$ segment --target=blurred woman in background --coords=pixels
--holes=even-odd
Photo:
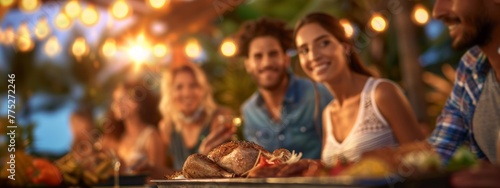
[[[352,43],[346,36],[343,28],[337,19],[327,14],[321,13],[313,13],[306,16],[296,24],[294,37],[298,51],[300,62],[305,73],[315,81],[324,83],[335,98],[323,111],[324,138],[323,143],[322,160],[330,165],[340,157],[353,161],[358,161],[362,153],[382,147],[399,145],[424,139],[424,135],[420,132],[416,118],[407,99],[396,84],[386,79],[375,78],[364,66],[356,52]]]
[[[125,174],[132,174],[145,173],[154,178],[163,178],[166,172],[165,161],[165,149],[159,133],[157,127],[160,118],[160,114],[157,107],[159,102],[158,97],[152,92],[150,88],[145,87],[145,84],[139,81],[129,81],[117,87],[113,93],[113,101],[111,107],[111,112],[106,123],[102,143],[103,149],[111,150],[119,159],[121,163],[121,172]]]
[[[161,84],[161,97],[160,108],[163,118],[159,125],[160,132],[163,142],[168,148],[168,153],[173,159],[173,168],[180,171],[186,159],[189,155],[196,153],[206,154],[215,147],[230,140],[237,129],[231,125],[231,111],[216,104],[213,99],[211,88],[204,73],[197,65],[190,63],[186,63],[179,65],[173,65],[167,69],[163,76]]]

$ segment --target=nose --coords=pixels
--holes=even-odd
[[[317,47],[313,46],[312,46],[309,53],[308,54],[308,60],[310,61],[314,61],[318,59],[319,59],[320,55],[319,50]]]
[[[450,11],[451,3],[452,0],[436,0],[434,6],[432,15],[435,19],[439,19],[445,16]]]

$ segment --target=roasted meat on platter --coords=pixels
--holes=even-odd
[[[202,154],[193,154],[188,157],[183,167],[183,173],[184,177],[191,179],[198,178],[209,178],[228,177],[232,177],[235,175],[233,174],[228,172]]]
[[[293,151],[291,152],[285,149],[278,149],[272,152],[267,151],[263,147],[252,142],[240,141],[231,141],[215,148],[206,156],[199,154],[194,154],[188,157],[182,169],[182,173],[178,173],[176,177],[170,177],[170,179],[178,179],[180,174],[185,178],[191,179],[198,178],[216,178],[239,177],[281,177],[304,176],[314,176],[319,170],[322,165],[319,161],[309,160],[300,160],[301,153],[297,154]]]

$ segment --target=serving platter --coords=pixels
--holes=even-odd
[[[386,177],[384,178],[357,178],[349,176],[323,177],[298,177],[276,178],[230,178],[208,179],[189,179],[167,180],[151,180],[151,184],[156,184],[158,188],[208,188],[219,187],[224,188],[229,187],[244,188],[253,187],[286,188],[302,188],[306,187],[311,188],[338,187],[345,187],[354,188],[361,187],[365,188],[372,187],[400,187],[404,188],[415,187],[437,187],[441,188],[446,187],[451,187],[449,184],[449,175],[442,174],[440,175],[433,175],[417,178]]]

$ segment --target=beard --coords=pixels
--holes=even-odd
[[[270,91],[278,89],[285,80],[287,77],[286,67],[265,67],[259,70],[258,70],[252,74],[253,79],[257,82],[257,86],[262,89]],[[276,75],[277,74],[275,78],[270,78],[274,80],[263,80],[267,78],[261,78],[260,74],[265,74],[266,71],[274,71]]]
[[[483,46],[487,44],[491,41],[493,29],[493,24],[487,13],[479,13],[482,11],[476,11],[476,14],[470,14],[476,16],[469,16],[466,18],[464,18],[464,22],[461,24],[464,24],[464,30],[453,42],[452,47],[457,50],[465,50],[472,47],[476,45]]]

